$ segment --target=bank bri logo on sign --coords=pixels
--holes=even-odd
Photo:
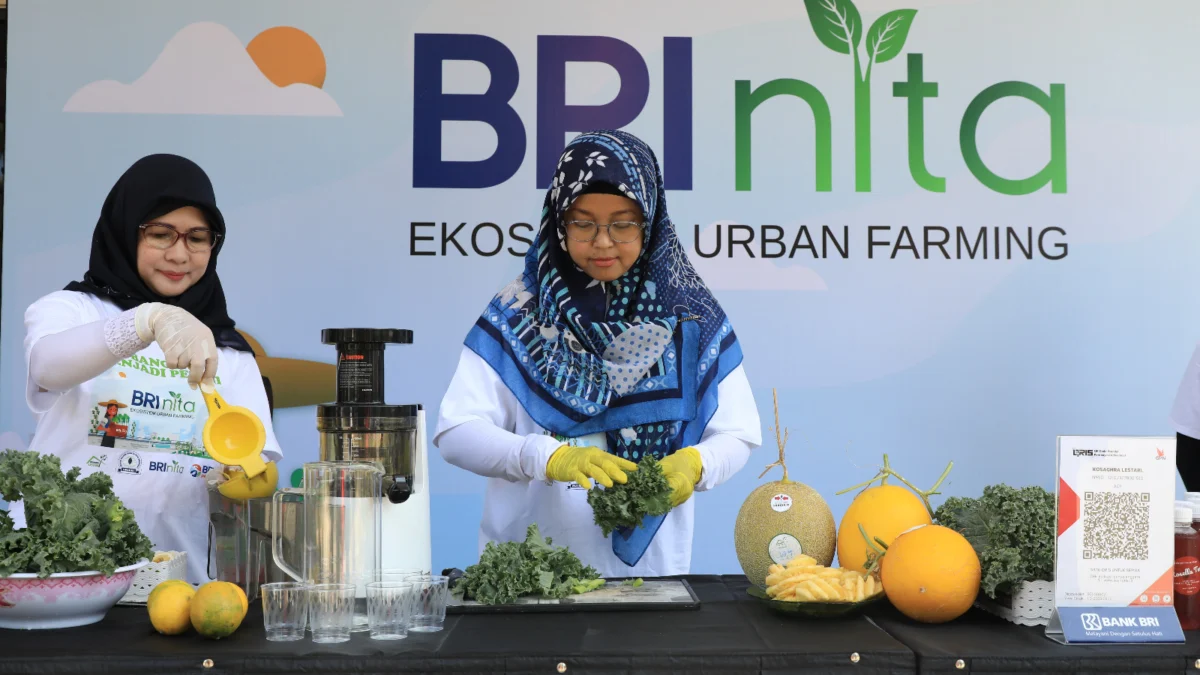
[[[502,184],[514,176],[524,162],[527,140],[524,122],[510,103],[519,82],[519,66],[513,53],[497,39],[482,35],[417,33],[414,46],[413,188],[484,188]],[[548,188],[566,133],[627,126],[640,115],[649,97],[648,65],[634,46],[610,36],[537,36],[536,79],[536,188]],[[966,106],[958,129],[960,151],[970,172],[984,186],[1003,195],[1025,195],[1049,185],[1053,193],[1067,192],[1065,84],[1050,84],[1048,92],[1028,82],[1006,81],[985,88]],[[918,11],[911,9],[892,10],[876,19],[863,37],[863,20],[852,0],[805,0],[809,21],[817,39],[830,50],[853,57],[854,96],[853,100],[855,191],[871,192],[871,78],[875,67],[900,56]],[[735,126],[734,133],[735,189],[752,190],[752,114],[760,105],[777,96],[799,97],[810,108],[815,138],[816,192],[832,192],[832,115],[830,103],[816,87],[801,79],[781,78],[754,87],[749,79],[734,82]],[[1049,161],[1036,175],[1015,179],[999,176],[985,164],[977,144],[977,129],[983,113],[998,100],[1021,97],[1041,108],[1049,118]],[[663,37],[662,162],[666,189],[691,190],[693,173],[693,107],[692,38]],[[906,100],[909,172],[916,184],[929,192],[946,192],[946,179],[931,172],[925,161],[925,100],[938,97],[938,83],[924,80],[922,53],[909,53],[907,59],[907,80],[893,82],[892,97]],[[601,105],[567,105],[566,100],[566,65],[571,62],[606,63],[619,73],[620,88],[614,100]],[[490,125],[498,138],[492,156],[479,161],[445,161],[441,156],[443,121],[474,121]],[[489,69],[489,87],[483,94],[449,94],[443,92],[443,62],[476,61]]]
[[[1075,606],[1057,607],[1046,630],[1047,636],[1056,641],[1068,644],[1107,643],[1175,643],[1184,642],[1184,636],[1176,617],[1174,606],[1096,607],[1081,607]]]

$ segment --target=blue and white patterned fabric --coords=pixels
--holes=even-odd
[[[693,268],[668,216],[660,167],[651,149],[639,139],[621,131],[595,131],[577,136],[563,152],[545,200],[539,232],[526,256],[524,272],[493,299],[466,339],[466,345],[493,367],[536,423],[564,439],[605,432],[611,453],[635,461],[650,453],[660,458],[697,443],[717,406],[718,383],[740,364],[742,355],[736,336],[720,306]],[[642,254],[622,278],[608,284],[595,281],[572,262],[566,249],[562,217],[575,198],[596,182],[608,183],[639,204],[646,219]]]

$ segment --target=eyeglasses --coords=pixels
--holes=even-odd
[[[140,226],[143,241],[154,248],[162,250],[169,249],[174,246],[181,236],[185,238],[185,245],[190,252],[201,253],[211,251],[221,239],[222,235],[207,228],[197,228],[184,233],[180,232],[170,225],[158,223],[148,223]]]
[[[629,243],[641,240],[644,227],[642,223],[629,221],[618,221],[606,225],[609,238],[616,243]],[[566,235],[572,240],[585,243],[594,241],[598,235],[601,226],[594,222],[582,220],[572,220],[565,224]]]

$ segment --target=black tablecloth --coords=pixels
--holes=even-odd
[[[952,623],[934,626],[919,624],[904,617],[885,603],[881,603],[880,609],[871,611],[871,618],[880,627],[911,649],[917,656],[919,673],[933,675],[968,673],[1105,673],[1127,675],[1142,673],[1200,673],[1197,663],[1200,658],[1200,631],[1186,632],[1187,644],[1129,645],[1061,645],[1045,637],[1043,627],[1025,627],[1015,625],[975,608]],[[963,668],[956,667],[961,659]]]
[[[507,615],[451,615],[443,632],[392,642],[371,641],[366,634],[355,634],[349,643],[317,646],[308,639],[283,644],[265,641],[260,607],[254,606],[239,631],[226,640],[208,641],[193,633],[172,637],[154,634],[143,607],[115,607],[103,621],[91,626],[51,631],[0,631],[0,675],[55,673],[214,673],[556,673],[563,663],[567,673],[653,673],[657,672],[754,673],[1083,673],[1200,673],[1200,632],[1189,633],[1187,645],[1107,646],[1063,646],[1046,639],[1042,628],[1018,627],[975,609],[953,623],[933,626],[912,622],[881,602],[866,617],[818,621],[776,614],[746,595],[743,577],[687,577],[702,602],[701,610],[649,612],[587,612]]]
[[[0,673],[110,673],[128,675],[143,673],[394,673],[399,672],[556,673],[561,662],[569,673],[701,672],[727,674],[804,672],[874,674],[915,672],[915,654],[863,617],[838,620],[807,621],[774,613],[745,594],[746,580],[739,577],[688,577],[703,606],[699,610],[651,612],[595,612],[506,615],[456,615],[448,617],[444,631],[395,642],[372,641],[366,634],[355,634],[349,643],[317,646],[308,639],[284,644],[265,641],[260,608],[254,606],[237,633],[220,641],[207,641],[193,633],[171,637],[154,634],[144,608],[115,607],[102,622],[87,627],[50,631],[0,631]]]

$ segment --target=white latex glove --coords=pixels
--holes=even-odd
[[[218,352],[212,331],[198,319],[184,309],[159,303],[147,303],[138,307],[135,316],[135,325],[139,338],[146,343],[157,342],[164,353],[167,367],[174,369],[189,369],[188,384],[194,389],[201,384],[212,386],[216,375],[218,363]]]

